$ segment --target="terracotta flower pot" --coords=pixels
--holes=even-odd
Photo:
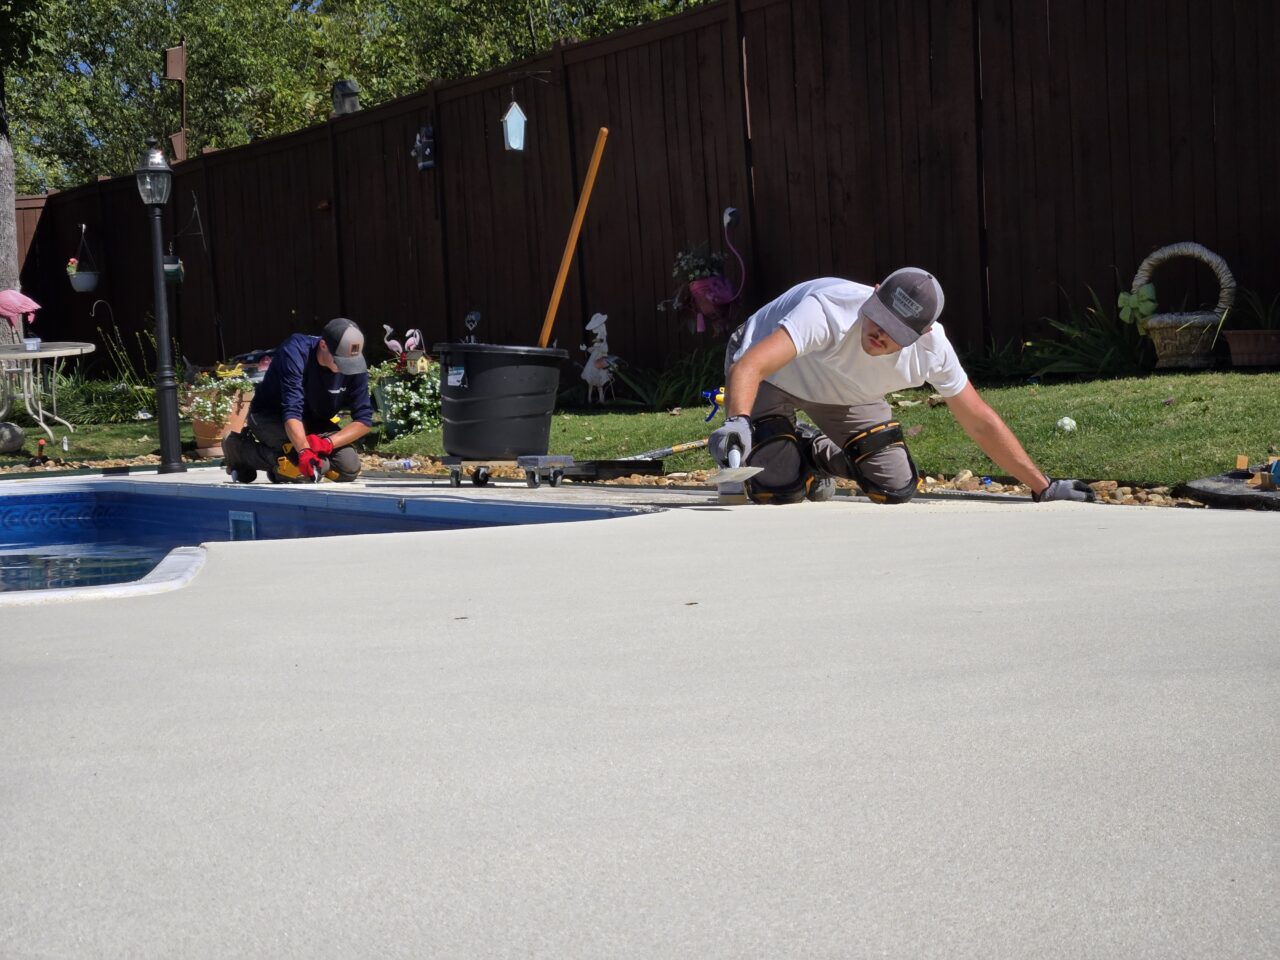
[[[192,428],[197,452],[204,457],[221,457],[223,453],[221,443],[228,433],[240,430],[244,425],[253,395],[253,391],[247,391],[239,395],[232,403],[230,411],[226,419],[221,421],[205,420],[193,417]]]
[[[1233,366],[1240,367],[1280,366],[1280,330],[1254,329],[1256,330],[1228,330],[1223,332],[1228,342]]]
[[[195,443],[198,452],[205,456],[217,457],[222,456],[221,441],[228,431],[226,423],[196,419],[192,419],[192,426]]]

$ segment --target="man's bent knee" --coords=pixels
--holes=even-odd
[[[895,421],[885,421],[856,434],[845,443],[843,449],[851,471],[861,488],[874,503],[898,504],[910,501],[919,489],[920,477],[906,446],[900,424]]]

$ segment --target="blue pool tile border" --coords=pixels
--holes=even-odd
[[[660,508],[632,505],[520,502],[489,499],[477,500],[459,494],[405,495],[391,490],[374,492],[362,489],[344,489],[337,493],[300,485],[249,487],[231,484],[181,483],[95,477],[32,479],[26,483],[0,489],[0,515],[8,499],[60,493],[126,494],[217,502],[229,508],[252,509],[288,505],[322,509],[328,507],[348,513],[366,513],[371,517],[409,517],[482,527],[565,522],[627,517],[661,512]],[[152,571],[139,580],[123,583],[23,591],[0,592],[0,607],[34,605],[57,601],[114,598],[162,593],[184,587],[198,574],[206,559],[206,551],[199,545],[175,547]]]

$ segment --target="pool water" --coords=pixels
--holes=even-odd
[[[36,590],[69,587],[94,586],[129,582],[146,576],[168,553],[168,548],[137,546],[121,543],[80,543],[76,544],[57,544],[28,549],[0,547],[0,591]]]
[[[19,495],[0,494],[0,592],[127,583],[145,577],[173,548],[220,541],[285,539],[413,531],[435,531],[518,524],[602,519],[636,512],[626,508],[468,500],[460,497],[403,498],[392,494],[326,493],[314,488],[265,488],[260,491],[245,486],[176,484],[102,480],[76,483]]]

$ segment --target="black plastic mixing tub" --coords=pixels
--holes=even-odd
[[[433,350],[440,357],[443,446],[450,456],[486,459],[512,459],[519,456],[542,456],[548,453],[551,422],[559,383],[560,367],[568,357],[567,351],[559,349],[467,343],[437,343]]]

